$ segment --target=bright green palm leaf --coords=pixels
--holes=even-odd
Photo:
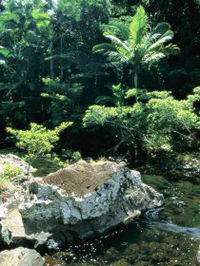
[[[115,46],[116,47],[121,47],[128,51],[130,50],[129,46],[126,44],[127,43],[123,41],[116,37],[117,36],[111,35],[105,35],[105,37],[109,39]]]
[[[130,29],[130,33],[129,40],[131,44],[132,49],[133,48],[137,45],[140,44],[143,37],[147,30],[148,21],[147,20],[147,15],[143,7],[142,6],[138,6],[136,14],[133,17],[132,21],[129,28]]]
[[[153,42],[149,47],[147,51],[150,51],[160,47],[165,43],[172,40],[174,36],[174,35],[173,31],[169,30],[162,35],[160,37],[157,41]]]
[[[168,45],[164,47],[164,52],[166,56],[172,55],[176,55],[180,52],[180,48],[176,45],[171,43],[169,44]]]
[[[162,59],[166,57],[165,53],[163,52],[152,52],[147,54],[146,54],[143,59],[143,63],[148,65],[149,67],[149,68],[154,64],[161,60]]]

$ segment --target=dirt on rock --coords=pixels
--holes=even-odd
[[[96,187],[97,187],[105,183],[106,180],[109,179],[115,170],[120,168],[117,164],[113,164],[113,162],[105,161],[100,162],[88,163],[84,161],[80,161],[77,163],[72,165],[58,171],[54,173],[50,174],[43,178],[44,183],[56,185],[64,190],[70,195],[73,191],[75,195],[81,196],[88,193],[95,191]]]

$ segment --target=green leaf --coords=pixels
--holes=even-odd
[[[104,53],[112,51],[116,51],[116,49],[114,45],[109,43],[100,43],[102,44],[98,44],[93,47],[93,52],[96,53],[102,53],[102,52]]]
[[[50,98],[50,95],[47,93],[41,93],[40,96],[44,98]]]
[[[40,9],[34,9],[31,13],[32,17],[37,20],[49,20],[50,18],[48,14],[39,10]]]
[[[6,57],[9,56],[10,52],[10,50],[2,46],[0,46],[0,54]]]
[[[134,48],[139,44],[141,43],[143,37],[147,30],[148,21],[147,20],[147,15],[144,8],[141,6],[140,5],[137,9],[136,13],[133,17],[132,21],[130,25],[130,38],[131,46]]]
[[[166,46],[165,47],[163,50],[163,52],[166,53],[164,54],[168,56],[169,55],[176,55],[180,53],[180,49],[177,45],[173,44],[169,43],[171,44],[169,44]]]
[[[73,53],[68,53],[70,54],[58,54],[47,57],[44,59],[47,61],[55,59],[73,59],[74,57]]]
[[[16,13],[12,12],[12,13],[9,11],[5,11],[7,12],[3,12],[0,17],[1,18],[1,22],[4,22],[5,23],[9,21],[13,20],[17,22],[21,19],[19,17]]]
[[[97,97],[95,101],[96,103],[97,104],[102,105],[103,104],[112,103],[113,102],[113,98],[109,96],[100,96],[98,97]]]

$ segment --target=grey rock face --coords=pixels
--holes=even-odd
[[[153,208],[160,207],[163,203],[163,196],[142,182],[139,172],[129,170],[123,165],[107,161],[95,163],[89,163],[82,161],[51,174],[44,178],[44,182],[35,182],[30,185],[30,191],[34,194],[26,201],[21,204],[19,210],[21,214],[26,234],[35,234],[41,232],[46,232],[51,233],[54,240],[58,239],[62,242],[70,242],[95,236],[121,224],[130,222],[144,211]]]
[[[39,253],[34,250],[29,249],[20,247],[12,250],[5,250],[1,252],[0,253],[0,266],[43,266],[45,261],[44,258],[41,257]]]
[[[15,206],[11,207],[13,208],[10,207],[7,214],[5,218],[0,221],[0,246],[4,247],[5,248],[14,248],[20,246],[24,246],[32,248],[40,249],[47,245],[48,240],[51,235],[52,234],[42,232],[37,234],[30,234],[28,235],[25,231],[25,230],[21,215],[18,210],[19,209]]]

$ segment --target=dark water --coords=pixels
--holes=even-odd
[[[165,206],[159,209],[147,212],[143,217],[139,218],[126,227],[118,229],[100,238],[66,247],[64,250],[50,255],[46,255],[46,265],[52,266],[54,265],[87,266],[100,265],[127,266],[131,265],[138,266],[152,266],[156,265],[177,266],[193,266],[198,265],[196,257],[199,244],[200,244],[200,186],[187,182],[182,181],[170,183],[163,178],[158,176],[151,176],[145,175],[143,178],[144,182],[149,184],[165,195]]]

